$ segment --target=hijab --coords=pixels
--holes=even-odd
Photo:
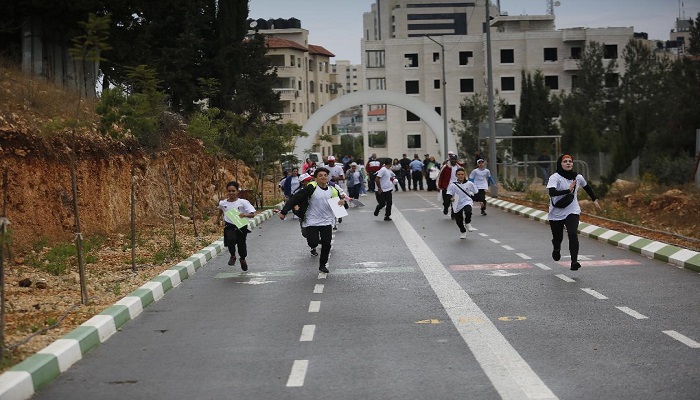
[[[556,168],[556,172],[563,177],[569,180],[573,180],[576,178],[577,174],[573,169],[570,171],[565,171],[561,165],[563,158],[568,155],[562,155],[557,159]],[[570,156],[567,157],[572,158],[572,160],[574,159]]]

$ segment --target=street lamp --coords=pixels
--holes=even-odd
[[[484,28],[486,36],[487,73],[489,124],[489,167],[492,177],[496,184],[491,186],[490,193],[492,197],[498,197],[498,189],[497,185],[498,179],[497,163],[496,142],[495,114],[494,103],[493,77],[492,66],[491,38],[490,31],[490,2],[486,1],[485,19]]]
[[[438,42],[428,35],[423,35],[441,47],[442,71],[442,96],[443,94],[442,112],[441,112],[443,119],[443,159],[447,158],[448,148],[448,129],[447,116],[446,83],[445,60],[445,49],[444,45]]]

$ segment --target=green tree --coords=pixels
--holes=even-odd
[[[452,127],[458,136],[458,154],[472,154],[475,150],[479,149],[479,125],[487,121],[489,111],[486,93],[482,92],[466,97],[460,102],[461,120],[451,120]],[[495,109],[496,119],[501,119],[507,107],[508,103],[496,93],[496,99]]]
[[[690,37],[689,42],[688,53],[693,55],[700,56],[700,11],[695,20],[691,20]]]
[[[557,98],[551,95],[550,90],[545,84],[544,76],[540,70],[536,71],[534,75],[523,70],[521,73],[522,79],[519,115],[514,120],[514,136],[521,136],[559,135],[559,131],[554,119],[558,116],[558,105]],[[548,144],[537,146],[539,144],[531,140],[518,140],[514,149],[514,155],[535,154],[544,149],[549,149]],[[545,140],[540,143],[547,143]]]

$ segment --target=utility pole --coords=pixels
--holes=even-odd
[[[445,49],[444,45],[438,42],[428,35],[423,35],[441,47],[442,75],[442,108],[441,112],[443,119],[443,151],[442,158],[445,159],[447,158],[448,148],[448,130],[447,113],[446,78],[445,63],[446,65],[445,54]]]
[[[491,197],[498,197],[498,186],[497,188],[498,179],[496,145],[495,111],[494,106],[493,81],[492,60],[491,44],[489,0],[485,0],[486,7],[484,28],[486,36],[487,70],[487,80],[489,123],[489,169],[493,179],[497,183],[491,186],[490,193]]]

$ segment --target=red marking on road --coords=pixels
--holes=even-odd
[[[503,264],[483,264],[461,265],[451,265],[449,268],[455,271],[487,270],[494,270],[517,269],[523,269],[532,268],[532,265],[525,263],[505,263]]]
[[[582,267],[599,266],[620,266],[637,265],[641,265],[641,263],[637,261],[629,259],[619,259],[617,260],[595,260],[579,261]],[[557,263],[565,267],[570,267],[570,262],[566,261],[561,261]]]

